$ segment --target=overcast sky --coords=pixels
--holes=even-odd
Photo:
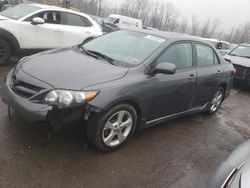
[[[227,28],[227,30],[232,27],[236,24],[237,25],[244,23],[248,21],[250,22],[250,0],[167,0],[167,1],[174,3],[176,7],[180,12],[183,17],[187,17],[190,21],[191,20],[192,14],[196,15],[203,21],[209,18],[218,18],[221,22],[223,26]],[[158,0],[161,1],[165,1],[163,0]]]
[[[191,21],[192,15],[194,15],[198,16],[200,20],[204,22],[206,20],[209,18],[218,18],[221,22],[222,25],[227,31],[233,27],[233,26],[242,24],[248,21],[250,22],[250,0],[157,0],[160,1],[165,1],[172,2],[179,11],[181,15],[180,16],[188,19],[188,21]],[[114,4],[119,4],[126,0],[108,0],[111,1],[113,5]]]

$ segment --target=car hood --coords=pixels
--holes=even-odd
[[[122,78],[127,74],[128,68],[121,67],[109,64],[109,63],[102,59],[97,59],[93,57],[85,55],[77,48],[68,48],[64,49],[51,50],[44,52],[28,57],[21,61],[19,65],[23,72],[50,85],[55,88],[60,89],[64,89],[79,90],[91,86],[103,83]]]
[[[210,188],[214,188],[221,187],[225,181],[234,170],[235,169],[239,169],[240,167],[240,171],[239,174],[236,175],[241,177],[238,179],[236,178],[235,182],[238,186],[235,187],[233,186],[230,187],[234,188],[238,187],[240,182],[243,185],[245,185],[249,183],[249,175],[250,153],[250,140],[248,140],[237,147],[227,159],[220,165],[210,182],[208,187]],[[248,186],[241,186],[243,188],[250,188],[249,184]]]
[[[240,184],[242,188],[246,188],[250,187],[250,177],[249,179],[250,175],[250,160],[248,160],[248,163],[247,161],[243,168],[240,180]]]
[[[250,59],[248,58],[241,57],[228,55],[225,55],[224,58],[231,60],[232,64],[241,65],[241,66],[250,67]]]
[[[1,15],[0,16],[0,20],[5,20],[10,19]]]

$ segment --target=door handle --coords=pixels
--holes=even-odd
[[[84,32],[84,33],[89,35],[90,34],[92,33],[88,31]]]
[[[195,75],[194,74],[190,74],[189,78],[187,79],[195,79]]]
[[[221,73],[221,70],[218,70],[217,73]]]

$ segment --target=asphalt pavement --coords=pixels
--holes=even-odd
[[[91,146],[86,149],[82,148],[78,131],[73,129],[65,131],[58,135],[53,136],[46,145],[41,145],[40,141],[46,137],[46,131],[45,124],[30,124],[21,119],[17,114],[13,114],[11,124],[9,121],[6,105],[0,100],[0,188],[11,187],[57,187],[62,188],[74,187],[107,188],[148,187],[159,188],[163,187],[176,188],[195,188],[193,187],[205,188],[211,176],[215,171],[218,166],[229,154],[234,149],[241,143],[250,138],[250,89],[244,88],[235,88],[230,98],[225,101],[216,115],[208,116],[201,114],[192,115],[167,122],[137,133],[123,148],[111,153],[100,153]],[[5,76],[15,63],[15,61],[8,66],[0,67],[0,80],[1,86]]]

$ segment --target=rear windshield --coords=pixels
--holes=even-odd
[[[231,55],[237,56],[250,58],[250,46],[239,46],[233,50],[228,54]]]
[[[35,11],[40,9],[40,8],[35,6],[22,4],[20,5],[18,5],[12,8],[6,10],[0,13],[0,15],[1,15],[8,18],[16,20],[18,20],[25,16],[30,14]]]

